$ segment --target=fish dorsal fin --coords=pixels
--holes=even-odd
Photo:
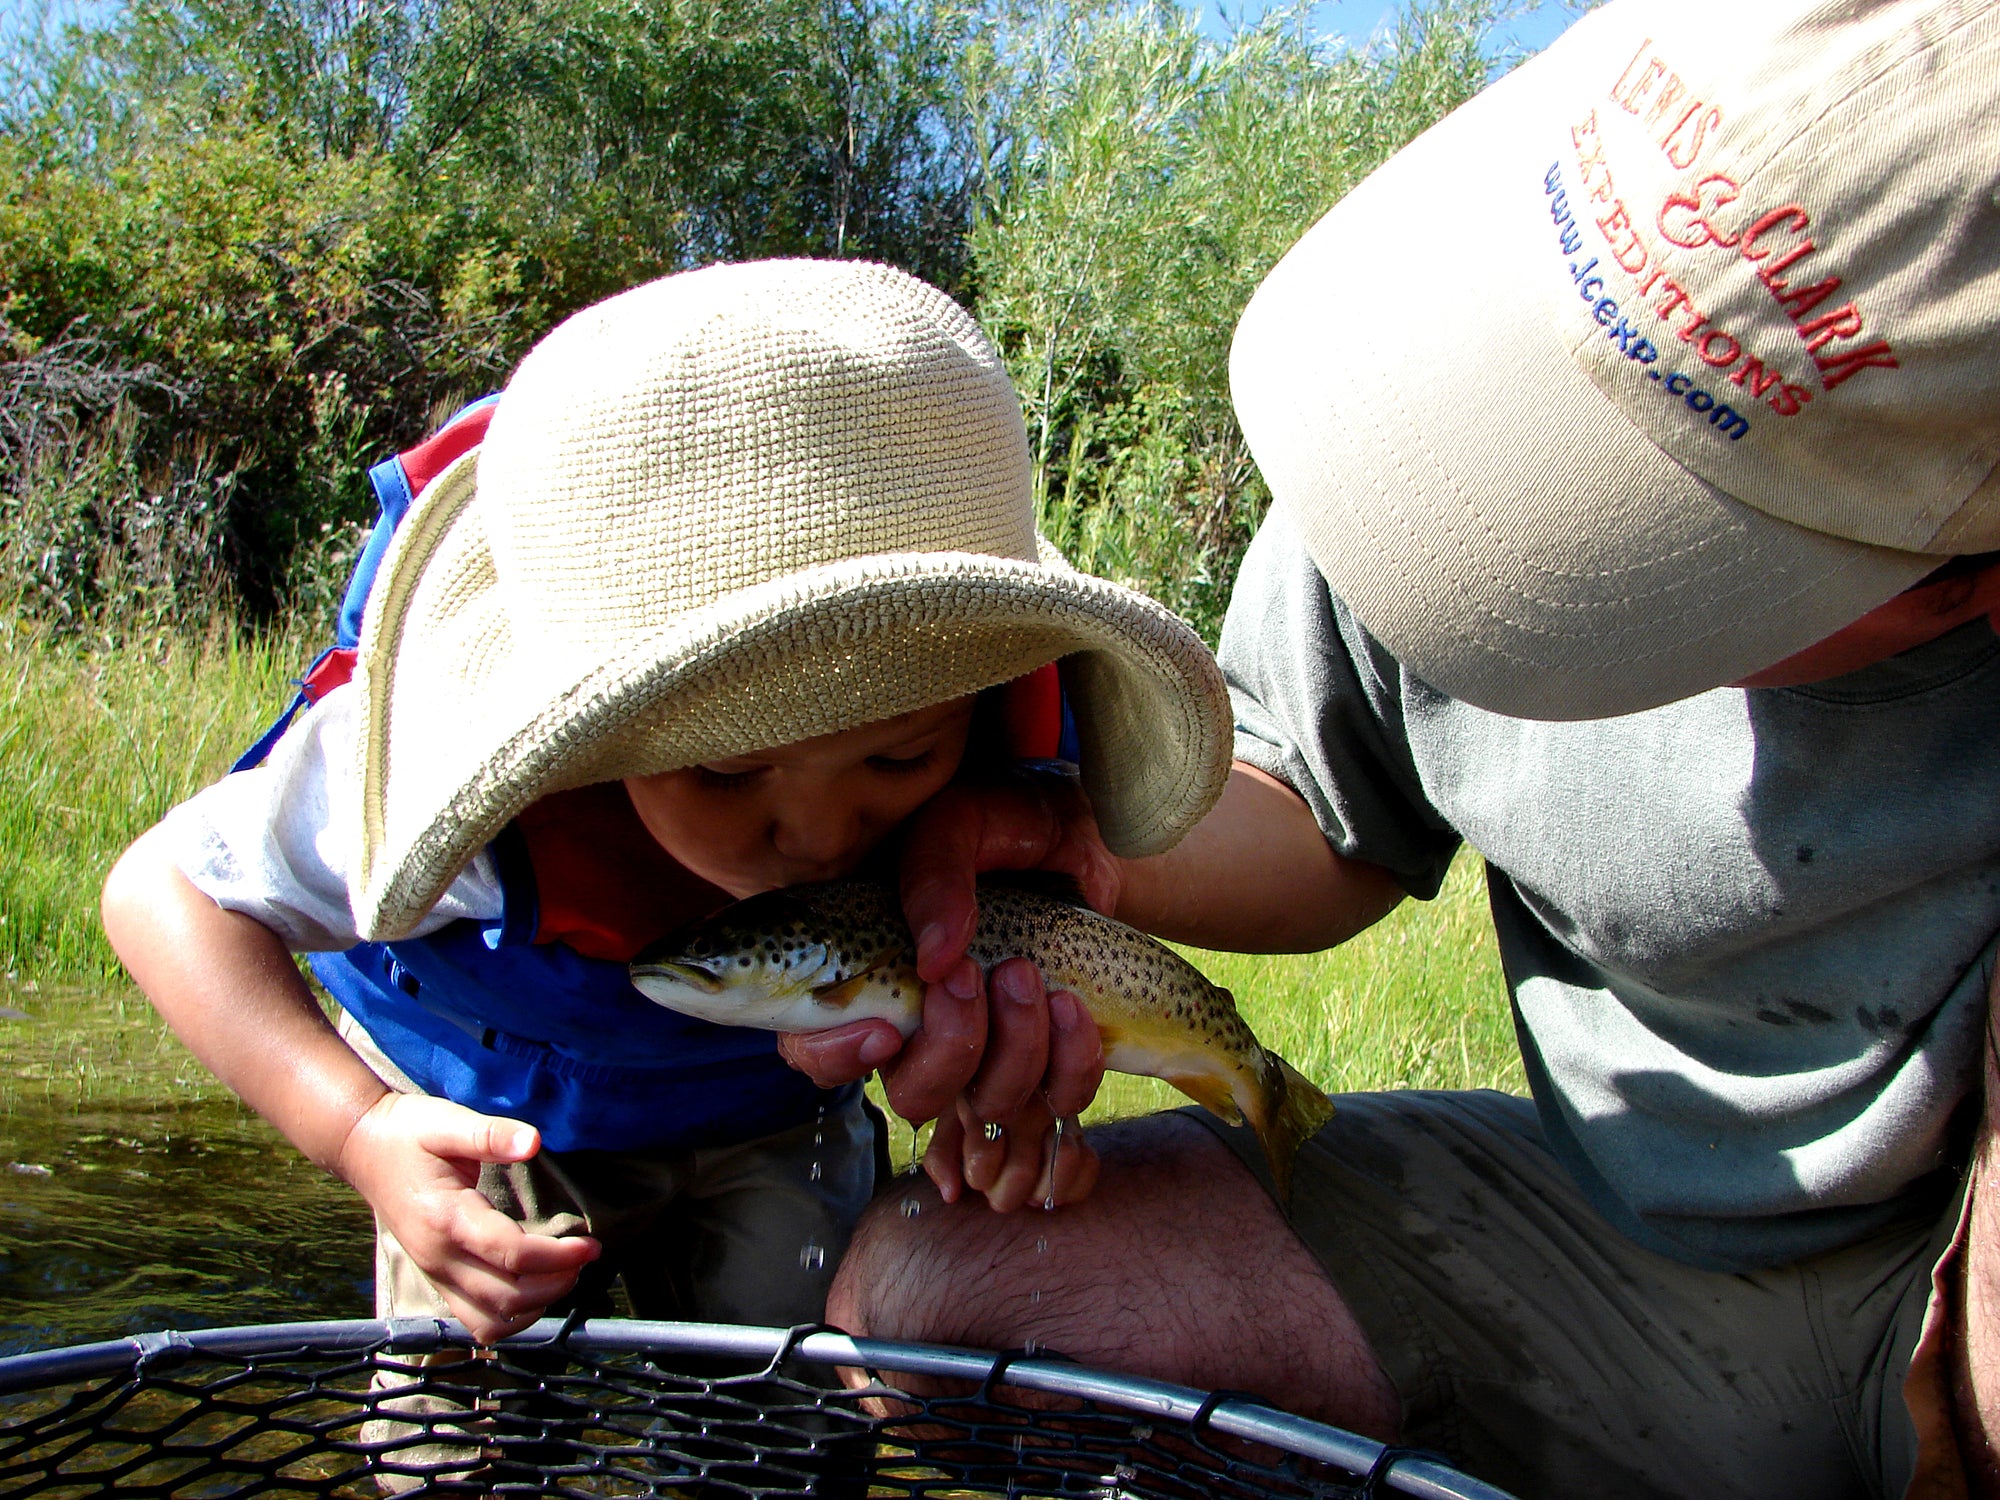
[[[1015,890],[1063,904],[1089,909],[1090,905],[1077,879],[1065,871],[1037,870],[999,870],[984,872],[978,877],[979,886]]]
[[[814,1001],[821,1005],[836,1008],[844,1007],[852,1003],[882,971],[906,956],[908,949],[899,945],[883,951],[872,961],[847,978],[814,988],[811,992]]]

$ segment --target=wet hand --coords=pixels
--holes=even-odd
[[[1122,884],[1120,866],[1102,843],[1086,800],[1074,781],[1059,777],[1025,777],[991,785],[955,785],[934,796],[909,822],[901,865],[901,893],[926,988],[922,1026],[906,1041],[887,1022],[869,1021],[820,1033],[779,1037],[780,1055],[826,1088],[853,1081],[879,1068],[890,1105],[905,1120],[939,1122],[924,1167],[948,1202],[970,1187],[997,1207],[1014,1207],[1049,1196],[1035,1188],[1048,1167],[1055,1118],[1078,1114],[1094,1096],[1104,1069],[1097,1027],[1073,995],[1045,996],[1039,972],[1024,960],[998,965],[990,982],[965,954],[977,925],[976,880],[982,871],[1043,869],[1068,875],[1099,911],[1115,907]],[[1060,1203],[1085,1195],[1096,1178],[1096,1157],[1077,1135],[1066,1134],[1051,1185]]]
[[[1104,1075],[1103,1050],[1096,1026],[1078,998],[1063,990],[1045,995],[1041,976],[1033,965],[1017,958],[998,965],[990,978],[989,1033],[983,1064],[966,1089],[939,1112],[923,1166],[946,1202],[956,1201],[967,1188],[985,1197],[990,1207],[1005,1213],[1029,1204],[1069,1203],[1088,1195],[1097,1180],[1098,1161],[1074,1119],[1094,1097]]]
[[[476,1189],[481,1164],[526,1161],[539,1150],[539,1133],[521,1122],[486,1116],[439,1098],[387,1093],[356,1122],[342,1148],[337,1169],[357,1189],[476,1340],[487,1343],[528,1326],[551,1303],[572,1289],[582,1268],[602,1253],[598,1241],[587,1236],[555,1237],[530,1233],[491,1205]]]
[[[780,1054],[823,1087],[836,1087],[881,1069],[893,1109],[914,1122],[940,1118],[983,1075],[975,1096],[986,1107],[1015,1088],[1025,1067],[1047,1064],[1046,1028],[987,1025],[984,976],[964,954],[977,925],[976,878],[983,871],[1011,869],[1053,870],[1074,879],[1091,905],[1108,912],[1116,903],[1121,884],[1120,867],[1103,845],[1086,801],[1074,782],[1062,777],[1025,777],[993,785],[948,786],[912,817],[901,862],[901,893],[907,918],[918,943],[917,968],[927,985],[921,1028],[906,1042],[887,1021],[867,1021],[819,1033],[780,1036]],[[1032,1057],[993,1059],[988,1055],[1019,1040],[1042,1050]],[[1076,1063],[1064,1050],[1070,1033],[1061,1033],[1058,1050],[1066,1064]]]

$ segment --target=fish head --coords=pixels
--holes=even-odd
[[[835,886],[769,892],[740,901],[649,946],[629,965],[632,984],[656,1004],[715,1023],[809,1033],[867,1014],[848,1009],[851,984],[884,958],[885,943],[901,948],[907,939],[884,939],[882,922],[863,919],[867,895]]]

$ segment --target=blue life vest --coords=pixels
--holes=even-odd
[[[564,944],[510,941],[502,923],[457,922],[426,937],[311,956],[313,972],[389,1058],[427,1093],[534,1124],[548,1149],[662,1150],[736,1143],[768,1135],[812,1119],[819,1108],[846,1102],[855,1086],[829,1094],[781,1061],[770,1032],[708,1024],[652,1005],[632,987],[623,962],[586,957]]]

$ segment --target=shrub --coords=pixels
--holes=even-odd
[[[143,539],[168,535],[207,547],[196,570],[253,621],[323,588],[367,502],[366,462],[417,439],[442,410],[498,384],[517,356],[555,320],[619,287],[709,259],[804,253],[884,256],[950,284],[961,276],[969,165],[943,112],[951,91],[952,13],[882,0],[687,0],[651,7],[601,0],[392,5],[360,0],[137,0],[100,34],[74,33],[0,122],[0,312],[17,380],[0,386],[0,427],[34,424],[12,401],[49,350],[92,349],[98,371],[128,375],[118,401],[72,406],[62,440],[0,449],[0,492],[17,595],[58,624],[123,596],[86,580],[129,573]]]

